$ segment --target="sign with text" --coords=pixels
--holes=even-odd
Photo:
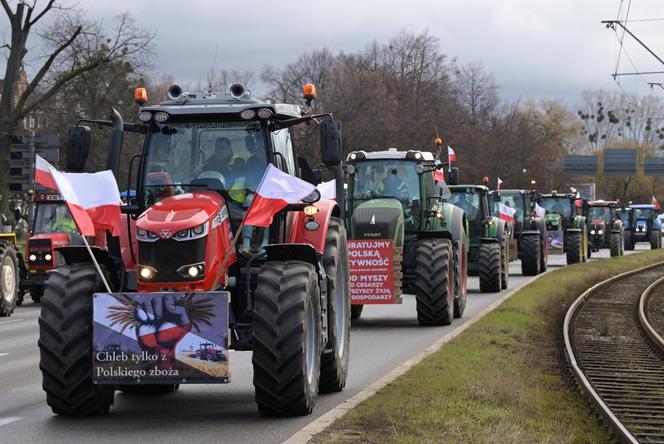
[[[393,304],[395,300],[394,277],[394,245],[392,240],[348,240],[348,251],[350,267],[351,295],[351,303],[356,304]]]
[[[564,235],[563,231],[547,231],[547,240],[548,250],[555,252],[563,252],[564,242]]]
[[[230,294],[226,292],[201,292],[195,293],[161,292],[157,293],[95,293],[93,299],[93,379],[95,383],[108,384],[140,384],[229,383],[228,350],[228,307]]]

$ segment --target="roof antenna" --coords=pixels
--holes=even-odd
[[[216,64],[218,49],[218,43],[215,47],[214,57],[208,84],[208,94],[212,94],[214,87],[214,79],[216,72]]]

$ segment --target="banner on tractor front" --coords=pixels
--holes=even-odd
[[[229,321],[228,305],[230,292],[200,292],[196,293],[161,292],[157,293],[95,293],[93,299],[93,379],[96,384],[139,384],[226,383],[230,382],[228,341]]]
[[[563,252],[564,242],[564,233],[561,231],[547,231],[547,239],[548,249],[554,251]]]
[[[350,267],[351,300],[352,304],[393,304],[395,300],[394,275],[394,246],[392,240],[348,240],[348,251]]]

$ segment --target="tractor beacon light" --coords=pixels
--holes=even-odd
[[[140,87],[135,89],[134,94],[134,101],[140,106],[141,106],[145,105],[148,101],[148,97],[146,89],[142,87]]]
[[[316,88],[314,84],[309,83],[304,85],[303,90],[303,98],[305,99],[307,106],[310,106],[312,101],[316,99],[317,95]]]
[[[484,176],[482,180],[482,182],[484,186],[488,186],[489,184],[489,178],[486,176]]]
[[[442,145],[442,139],[440,137],[436,137],[434,141],[435,145],[440,146]]]

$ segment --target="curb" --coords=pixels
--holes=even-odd
[[[491,312],[515,293],[553,270],[549,268],[546,272],[540,274],[525,284],[511,291],[476,314],[461,326],[444,336],[429,347],[412,358],[402,363],[396,368],[352,397],[344,401],[326,413],[306,425],[285,441],[282,444],[304,444],[309,442],[315,435],[324,431],[334,422],[360,403],[374,395],[378,391],[401,376],[428,356],[438,351],[446,344]]]

